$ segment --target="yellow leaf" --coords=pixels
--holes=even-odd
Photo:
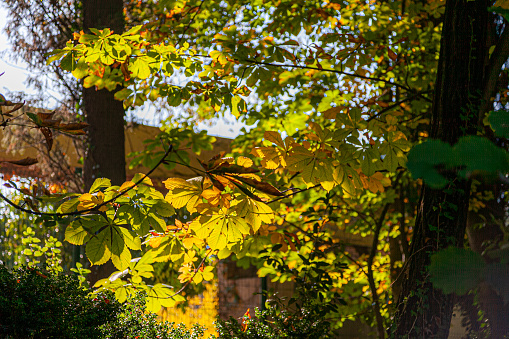
[[[120,192],[122,192],[128,189],[129,188],[134,186],[134,182],[130,181],[127,181],[122,184],[122,185],[119,189]]]
[[[251,152],[254,156],[262,158],[261,164],[264,168],[269,169],[276,169],[281,165],[282,167],[286,167],[285,157],[279,149],[271,147],[256,147]]]
[[[242,166],[248,168],[252,166],[253,166],[253,161],[249,158],[242,156],[241,156],[236,159],[237,165]]]
[[[154,237],[150,238],[148,243],[152,248],[156,248],[159,247],[163,238],[164,237]]]
[[[201,184],[195,181],[187,181],[183,179],[179,178],[170,178],[163,182],[169,191],[165,198],[174,208],[181,208],[185,206],[190,213],[196,212],[196,206],[199,202],[200,195],[202,191]]]

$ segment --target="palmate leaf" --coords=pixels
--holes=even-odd
[[[121,251],[120,254],[116,254],[112,253],[111,258],[112,262],[117,269],[121,271],[122,271],[128,268],[132,257],[128,247],[124,246]]]
[[[195,219],[191,224],[191,228],[198,238],[204,239],[210,248],[216,250],[220,250],[228,246],[229,243],[239,242],[245,235],[249,234],[251,229],[245,220],[233,213],[228,214],[229,210],[221,209],[215,214],[203,215]]]
[[[295,172],[300,172],[303,180],[309,186],[318,183],[320,183],[323,188],[329,191],[336,185],[333,177],[334,169],[331,160],[327,158],[325,152],[317,152],[316,154],[297,144],[294,144],[289,158],[288,159],[288,170]]]
[[[111,256],[111,252],[109,248],[108,249],[108,244],[111,243],[111,232],[104,230],[93,236],[88,242],[86,246],[86,254],[88,258],[92,265],[101,265],[105,263],[109,260]]]
[[[196,210],[196,206],[199,201],[203,189],[200,181],[199,183],[195,181],[191,180],[187,181],[183,179],[179,178],[170,178],[163,182],[169,191],[165,198],[174,208],[181,208],[185,206],[190,213],[194,213]]]
[[[262,202],[251,199],[246,197],[233,207],[232,208],[238,216],[244,218],[246,222],[250,225],[254,232],[258,231],[263,223],[271,223],[274,218],[274,213],[272,209],[266,204]]]
[[[470,250],[453,247],[450,247],[435,254],[431,257],[431,263],[429,270],[431,277],[431,282],[437,287],[441,289],[446,293],[450,293],[454,292],[459,295],[463,295],[476,286],[483,278],[486,266],[482,256]]]
[[[84,228],[79,220],[75,221],[74,221],[69,225],[68,225],[65,231],[65,240],[70,243],[76,245],[80,245],[84,244],[85,240],[86,237],[88,233]]]

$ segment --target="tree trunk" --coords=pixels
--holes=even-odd
[[[464,238],[468,209],[470,181],[451,178],[451,183],[442,190],[434,190],[426,186],[422,189],[408,263],[393,330],[393,336],[397,338],[447,338],[454,304],[454,295],[445,295],[439,290],[433,288],[426,270],[432,254],[449,246],[462,246]],[[486,43],[487,28],[489,23],[488,0],[447,0],[446,6],[432,115],[431,137],[453,144],[462,136],[476,132],[488,54]]]
[[[87,123],[91,124],[88,130],[87,150],[84,162],[84,183],[87,191],[96,178],[105,177],[111,179],[113,185],[121,185],[126,179],[126,170],[124,138],[124,110],[122,102],[114,99],[114,93],[105,89],[99,90],[89,88],[83,90],[83,100]],[[122,33],[124,29],[123,0],[110,0],[106,1],[96,0],[83,0],[83,23],[85,32],[91,28],[101,29],[106,27],[111,29],[116,33]],[[93,266],[88,278],[91,283],[109,276],[115,269],[110,260],[107,264],[100,266]]]

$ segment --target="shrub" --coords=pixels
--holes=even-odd
[[[106,324],[102,328],[102,337],[106,339],[123,339],[127,338],[132,339],[140,338],[147,339],[196,339],[203,338],[204,333],[204,329],[195,323],[191,329],[187,329],[183,323],[175,327],[175,323],[166,321],[162,322],[157,321],[158,315],[146,312],[146,295],[142,293],[138,293],[135,297],[127,301],[123,306],[123,312],[118,314],[114,320]]]
[[[238,322],[235,318],[231,317],[226,321],[218,320],[216,323],[216,328],[221,339],[278,339],[282,338],[295,339],[305,338],[310,339],[316,339],[329,338],[330,326],[323,318],[318,318],[312,311],[308,311],[301,309],[297,312],[291,312],[287,309],[280,310],[274,306],[270,306],[267,310],[261,311],[255,308],[255,317],[251,318],[245,315],[242,322]]]
[[[0,265],[0,338],[100,338],[100,326],[120,312],[121,307],[112,294],[103,292],[94,296],[90,295],[91,290],[86,287],[81,287],[77,277],[40,271],[34,268],[23,267],[11,271]]]

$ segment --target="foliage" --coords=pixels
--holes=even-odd
[[[227,321],[218,320],[216,323],[217,330],[220,338],[230,339],[237,338],[245,339],[252,338],[296,338],[308,338],[313,339],[326,338],[330,338],[330,328],[328,323],[314,314],[312,310],[301,309],[300,311],[295,313],[285,310],[281,310],[274,306],[270,306],[267,310],[261,311],[255,308],[255,317],[251,317],[248,310],[240,323],[232,317]]]
[[[330,313],[335,313],[344,293],[353,299],[347,306],[354,317],[373,309],[366,321],[372,325],[375,318],[381,338],[392,311],[391,285],[396,290],[404,260],[410,256],[409,241],[418,207],[417,192],[422,182],[410,179],[407,169],[436,189],[459,177],[506,182],[509,163],[506,150],[498,146],[507,135],[506,115],[502,109],[492,112],[478,132],[450,145],[437,140],[428,140],[432,93],[434,89],[444,6],[438,1],[395,1],[383,2],[303,1],[212,1],[132,2],[129,13],[148,19],[144,25],[133,25],[127,32],[113,32],[109,29],[75,32],[65,46],[49,53],[47,63],[72,73],[87,88],[120,90],[114,94],[127,107],[138,107],[149,101],[164,101],[170,106],[195,109],[202,117],[229,112],[254,128],[236,140],[231,156],[222,154],[201,163],[201,168],[191,168],[198,175],[193,179],[170,178],[163,182],[168,192],[165,196],[156,190],[148,176],[139,175],[120,186],[112,186],[107,178],[98,178],[88,193],[68,193],[57,196],[58,217],[67,218],[66,241],[76,245],[85,245],[88,259],[95,266],[111,260],[118,271],[95,286],[114,290],[117,299],[123,302],[140,291],[145,291],[148,311],[158,311],[162,306],[171,307],[184,298],[179,295],[188,285],[213,280],[216,261],[233,255],[241,264],[256,263],[261,275],[271,275],[274,281],[302,281],[307,292],[318,286],[314,300],[330,302]],[[188,164],[178,143],[188,132],[178,129],[161,134],[148,143],[147,151],[135,156],[134,165]],[[160,282],[152,283],[155,262],[170,262],[179,269],[179,285],[169,286]],[[370,236],[369,253],[358,253],[337,234]],[[27,115],[35,128],[58,127],[35,115]],[[507,85],[497,88],[496,104],[501,107],[507,104]],[[458,290],[442,284],[446,291],[464,292],[478,283],[464,280]],[[196,135],[191,146],[207,148],[208,137]],[[435,275],[445,277],[442,269],[432,266]],[[277,334],[260,322],[261,331]],[[232,323],[224,327],[241,335]],[[480,260],[465,260],[464,268]],[[463,258],[463,252],[457,250],[453,255]],[[256,261],[261,252],[266,261]],[[435,264],[447,261],[439,256]],[[295,320],[308,315],[305,310]]]
[[[187,329],[182,323],[177,326],[173,323],[165,321],[159,322],[155,313],[146,312],[145,300],[146,296],[142,293],[138,293],[137,295],[126,302],[122,308],[122,312],[117,314],[115,318],[110,321],[101,328],[101,338],[114,339],[132,338],[159,339],[194,339],[203,338],[204,329],[198,325],[194,325],[191,329]]]
[[[51,337],[68,338],[98,338],[100,334],[99,326],[109,321],[116,313],[120,312],[121,306],[114,298],[111,292],[100,293],[95,296],[90,296],[91,289],[82,286],[76,277],[53,273],[27,267],[23,267],[11,271],[0,265],[0,336],[10,338],[47,338]]]

